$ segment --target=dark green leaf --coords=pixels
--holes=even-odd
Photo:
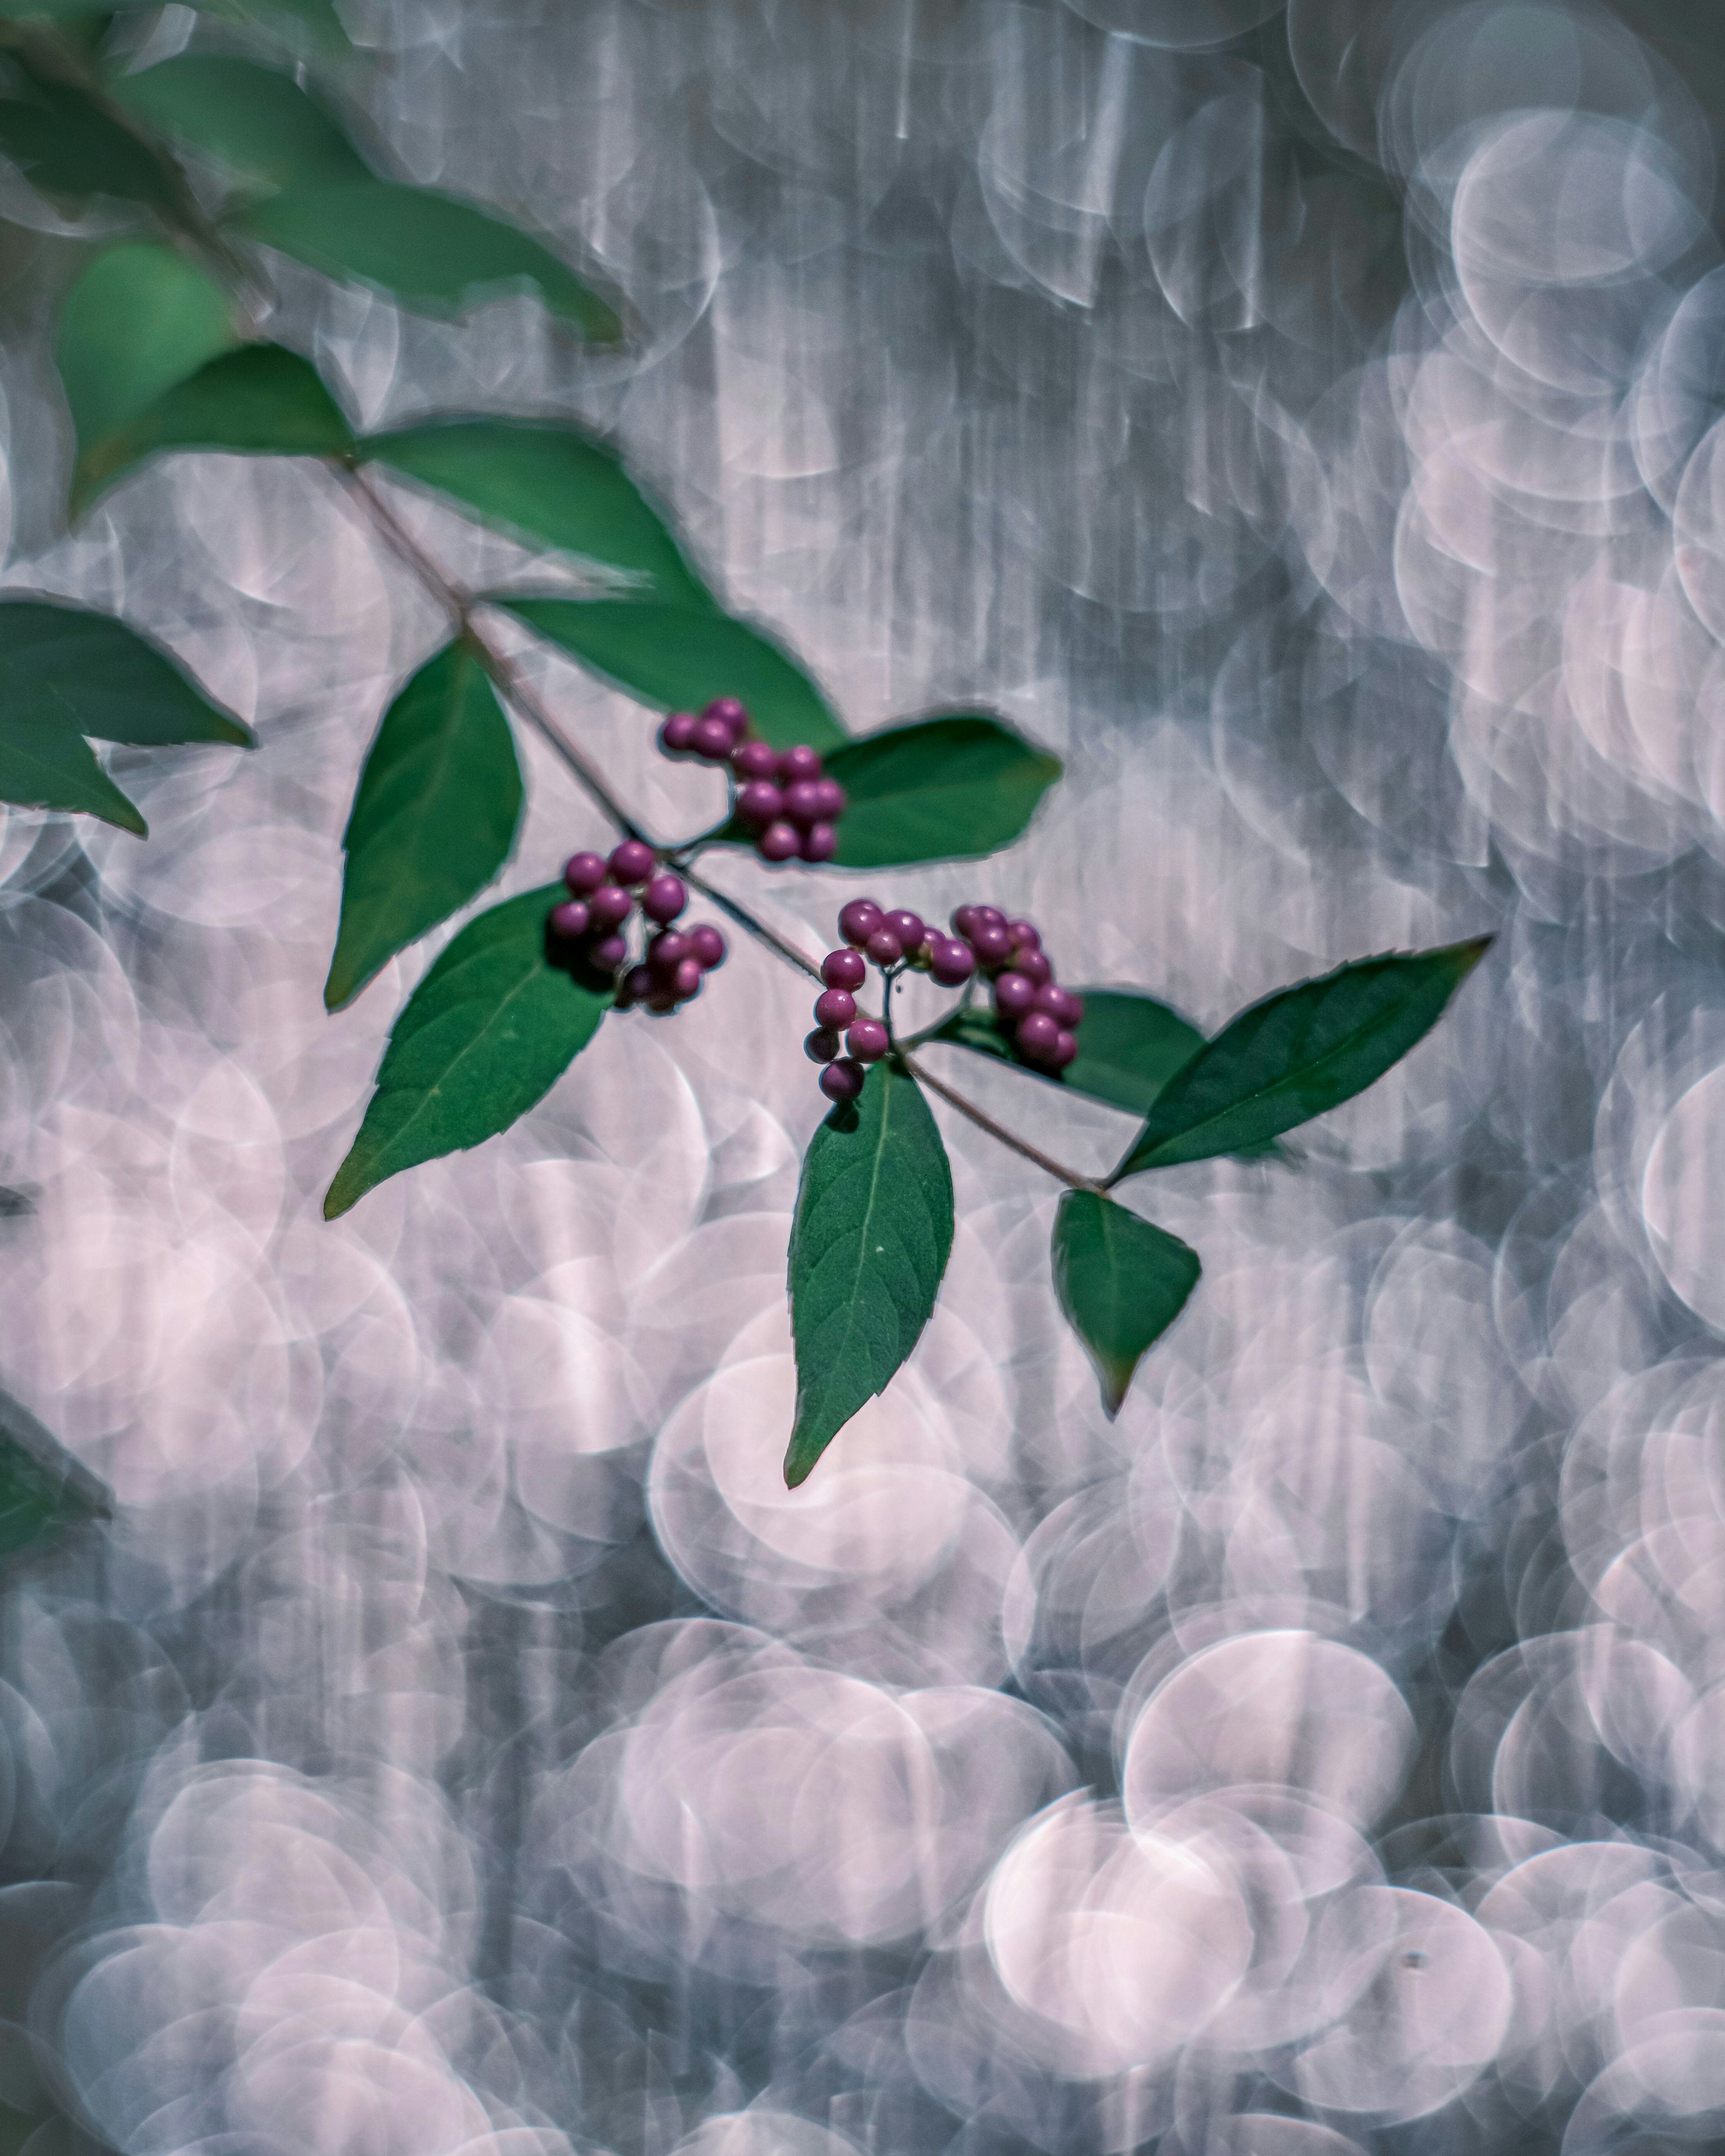
[[[152,455],[176,449],[234,454],[341,457],[351,452],[353,440],[342,414],[309,362],[277,345],[258,344],[221,355],[170,389],[131,424],[93,441],[80,457],[73,487],[73,508],[80,511],[134,465]]]
[[[938,1131],[914,1080],[889,1062],[874,1065],[857,1102],[834,1108],[815,1132],[803,1163],[789,1251],[789,1291],[798,1384],[794,1424],[783,1469],[788,1486],[801,1484],[842,1425],[886,1384],[911,1353],[932,1312],[954,1236],[951,1171]]]
[[[77,438],[80,460],[100,454],[100,446],[141,419],[170,389],[239,342],[227,295],[209,275],[166,244],[151,242],[116,245],[98,254],[67,295],[57,333],[56,357]]]
[[[211,701],[166,654],[133,629],[107,615],[49,602],[0,599],[0,709],[8,722],[24,720],[134,747],[200,742],[253,746],[250,731]]]
[[[591,339],[616,340],[622,333],[616,315],[564,262],[531,235],[471,203],[430,189],[377,180],[291,187],[249,208],[239,221],[254,237],[329,275],[375,285],[414,310],[454,316],[511,289],[536,288],[551,312],[578,325]]]
[[[286,73],[236,57],[187,52],[116,82],[112,94],[123,108],[145,126],[174,138],[244,179],[275,189],[291,184],[369,180],[372,176],[336,120]]]
[[[906,723],[849,743],[826,757],[826,769],[845,789],[848,804],[837,828],[836,865],[862,869],[988,855],[1020,836],[1047,788],[1062,773],[1060,760],[1036,749],[995,719],[976,714],[956,714]]]
[[[335,1219],[388,1177],[430,1159],[476,1145],[507,1127],[538,1101],[592,1037],[612,999],[552,966],[547,957],[545,924],[550,908],[566,895],[560,885],[529,891],[488,911],[465,926],[430,968],[395,1024],[362,1127],[324,1201],[325,1218]]]
[[[33,185],[48,194],[81,200],[97,192],[145,203],[168,213],[176,208],[176,192],[171,171],[141,141],[83,90],[27,69],[15,54],[9,55],[10,78],[0,77],[0,153],[16,165]]]
[[[466,903],[495,876],[508,856],[520,819],[524,791],[509,725],[486,675],[469,645],[453,643],[413,675],[389,706],[366,761],[344,839],[346,859],[340,929],[324,997],[332,1009],[355,995],[391,957]]]
[[[660,709],[698,709],[712,698],[732,695],[745,703],[759,737],[778,747],[808,743],[825,754],[847,740],[816,685],[778,645],[745,624],[722,615],[625,601],[573,601],[499,598],[496,603],[506,605],[535,630],[644,703]]]
[[[110,1492],[38,1419],[8,1394],[0,1391],[0,1559],[86,1520],[110,1516]]]
[[[712,601],[683,557],[666,521],[644,498],[613,449],[568,425],[506,419],[445,419],[367,438],[360,444],[362,456],[445,495],[486,522],[533,543],[554,547],[639,579],[644,598],[711,610]]]
[[[1052,1240],[1054,1283],[1061,1311],[1083,1342],[1100,1378],[1104,1407],[1111,1419],[1119,1410],[1140,1358],[1178,1317],[1201,1274],[1199,1256],[1183,1241],[1096,1192],[1068,1190],[1060,1200]]]
[[[143,838],[148,829],[141,813],[106,775],[81,735],[64,723],[8,710],[0,716],[0,799],[24,807],[90,814]]]
[[[1134,1144],[1111,1180],[1149,1169],[1236,1151],[1286,1131],[1365,1090],[1410,1050],[1435,1023],[1455,992],[1490,945],[1488,937],[1419,954],[1394,954],[1352,963],[1326,976],[1276,993],[1242,1013],[1170,1079],[1158,1096]]]

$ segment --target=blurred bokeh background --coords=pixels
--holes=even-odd
[[[1717,206],[1725,46],[1706,7],[1480,0],[341,0],[359,54],[328,77],[381,160],[527,216],[615,282],[642,331],[624,355],[585,356],[523,300],[439,326],[283,267],[284,321],[368,426],[445,408],[575,413],[616,433],[729,598],[793,639],[856,730],[945,702],[992,703],[1069,765],[1028,839],[987,865],[863,880],[727,863],[727,886],[817,952],[844,896],[1029,911],[1069,981],[1144,986],[1209,1027],[1269,988],[1357,955],[1497,933],[1440,1029],[1373,1092],[1301,1133],[1295,1163],[1184,1167],[1129,1193],[1203,1253],[1204,1282],[1111,1426],[1049,1292],[1050,1186],[945,1111],[960,1223],[942,1304],[910,1366],[793,1495],[778,1480],[792,1392],[783,1268],[799,1157],[823,1106],[800,1053],[807,983],[748,947],[674,1021],[619,1020],[506,1137],[388,1183],[333,1227],[318,1212],[420,951],[336,1019],[321,1010],[347,796],[389,690],[438,643],[440,621],[314,470],[203,457],[160,463],[59,537],[68,441],[45,346],[71,225],[0,177],[8,585],[85,595],[157,634],[258,727],[259,749],[117,752],[151,838],[13,811],[0,850],[0,1383],[113,1490],[115,1516],[0,1573],[0,2103],[11,2147],[225,2156],[1075,2156],[1663,2152],[1725,2145],[1725,273]],[[548,659],[543,689],[655,831],[700,829],[718,781],[655,757],[648,714]],[[968,1090],[1055,1151],[1101,1166],[1126,1120],[973,1061]],[[530,739],[531,810],[506,889],[531,887],[603,827]],[[453,569],[477,575],[481,542],[424,509],[417,528]],[[171,6],[145,32],[141,59],[183,44],[194,18]],[[542,568],[485,542],[487,574]]]

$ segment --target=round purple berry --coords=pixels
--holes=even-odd
[[[926,927],[920,916],[908,909],[901,908],[890,911],[886,916],[885,924],[898,938],[905,951],[912,951],[925,940]]]
[[[823,959],[820,968],[821,978],[827,987],[853,991],[861,986],[866,976],[866,963],[860,953],[847,947],[829,952]]]
[[[742,703],[733,696],[722,696],[711,701],[704,708],[701,716],[703,720],[711,720],[724,724],[733,743],[740,740],[748,726],[748,715]]]
[[[818,779],[821,776],[822,762],[819,752],[809,745],[797,745],[779,752],[776,761],[776,773],[780,783],[786,786],[797,782]]]
[[[799,779],[790,782],[783,789],[783,814],[804,829],[820,819],[820,782],[814,779]]]
[[[637,886],[644,883],[654,874],[655,857],[652,848],[639,839],[626,839],[613,849],[609,860],[610,872],[616,883],[624,886]]]
[[[627,942],[621,935],[611,934],[596,940],[589,947],[589,955],[592,963],[601,971],[614,972],[623,965],[627,957]]]
[[[1078,1052],[1078,1044],[1075,1036],[1070,1030],[1063,1029],[1057,1032],[1054,1045],[1045,1059],[1055,1070],[1063,1070],[1075,1059]]]
[[[678,963],[671,978],[670,984],[672,991],[679,1001],[685,1001],[698,994],[702,983],[703,972],[698,960],[691,955],[684,957]]]
[[[974,973],[974,957],[968,944],[958,938],[943,937],[937,940],[931,938],[930,970],[935,981],[941,985],[950,987],[962,985]]]
[[[1040,949],[1041,942],[1040,932],[1032,922],[1024,919],[1009,921],[1005,925],[1014,947],[1032,949]]]
[[[658,736],[659,746],[665,753],[671,755],[686,754],[691,748],[697,721],[694,715],[687,712],[673,712],[667,716],[661,726]]]
[[[865,1074],[861,1065],[852,1059],[844,1058],[829,1064],[821,1071],[819,1081],[823,1092],[836,1104],[854,1101],[863,1090]]]
[[[645,964],[637,964],[629,968],[624,975],[618,989],[619,1002],[625,1005],[644,1003],[657,991],[657,984],[650,970]]]
[[[585,897],[608,880],[608,870],[604,859],[595,853],[580,851],[571,857],[563,869],[563,881],[573,897]]]
[[[824,776],[813,782],[819,796],[819,818],[824,821],[834,821],[842,814],[847,798],[839,782],[829,776]]]
[[[758,851],[769,862],[782,862],[793,858],[798,851],[801,835],[793,824],[781,819],[771,822],[762,830],[757,842]]]
[[[903,946],[899,937],[891,928],[883,924],[869,936],[865,947],[866,957],[875,964],[884,968],[899,963],[903,956]]]
[[[955,935],[968,940],[978,923],[977,919],[978,910],[975,905],[967,903],[956,907],[950,916],[951,927]]]
[[[1010,942],[1004,927],[990,922],[978,922],[969,939],[978,961],[986,967],[999,967],[1009,960],[1011,952]]]
[[[978,903],[973,909],[977,927],[993,927],[1004,929],[1006,926],[1006,918],[1000,910],[990,905]]]
[[[648,945],[645,955],[646,963],[660,979],[668,979],[683,960],[691,955],[688,937],[680,932],[670,928],[655,936]]]
[[[886,1053],[889,1044],[886,1026],[878,1020],[860,1017],[850,1027],[846,1035],[846,1046],[850,1057],[860,1062],[865,1063],[877,1060]]]
[[[655,1015],[669,1015],[675,1008],[675,998],[673,993],[661,987],[647,1000],[645,1008]]]
[[[587,904],[579,900],[569,900],[553,906],[549,916],[549,925],[553,935],[565,941],[576,941],[587,933],[590,925],[590,910]]]
[[[818,864],[831,859],[836,851],[837,834],[831,824],[818,822],[803,832],[798,849],[800,858],[805,862]]]
[[[829,1065],[838,1056],[840,1046],[839,1034],[832,1029],[817,1028],[804,1036],[803,1051],[811,1061]]]
[[[1040,987],[1053,978],[1052,966],[1045,952],[1038,948],[1019,945],[1014,949],[1010,962],[1013,968],[1031,982],[1034,986]]]
[[[1081,1023],[1083,1007],[1081,1001],[1070,991],[1052,980],[1037,987],[1034,997],[1034,1008],[1049,1014],[1059,1026],[1070,1029]]]
[[[856,1013],[855,1000],[849,990],[838,988],[829,988],[817,998],[813,1010],[818,1026],[828,1029],[841,1029],[850,1025]]]
[[[736,800],[737,811],[747,823],[762,828],[781,819],[783,803],[781,789],[768,779],[751,779],[739,788]]]
[[[696,723],[691,739],[691,746],[695,752],[705,760],[716,762],[726,762],[731,754],[733,740],[732,730],[724,721],[704,714]]]
[[[1035,986],[1021,973],[1014,970],[1001,973],[993,983],[994,1009],[1001,1016],[1011,1019],[1019,1018],[1033,1008],[1035,993]]]
[[[691,927],[687,931],[691,954],[697,960],[704,970],[711,970],[722,963],[726,953],[726,945],[722,934],[712,924],[701,923]]]
[[[775,778],[778,755],[769,744],[757,740],[748,740],[734,747],[730,758],[733,772],[740,781],[771,780]]]
[[[1016,1045],[1022,1053],[1037,1061],[1045,1061],[1056,1045],[1060,1029],[1053,1018],[1045,1012],[1032,1009],[1019,1021],[1015,1036]]]
[[[654,875],[647,884],[642,896],[642,911],[651,920],[662,923],[671,921],[682,913],[687,904],[686,889],[680,877],[668,872]]]
[[[852,945],[862,946],[882,923],[882,911],[875,901],[867,898],[857,898],[846,903],[839,914],[838,923],[842,936]]]
[[[633,908],[634,901],[629,892],[614,883],[603,883],[592,892],[587,901],[591,923],[595,928],[603,931],[614,928],[627,919]]]

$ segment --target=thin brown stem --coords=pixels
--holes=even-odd
[[[1071,1189],[1100,1194],[1103,1186],[1095,1179],[1076,1173],[1014,1134],[901,1050],[897,1060],[911,1075],[1005,1147],[1020,1155]]]
[[[711,901],[727,917],[788,963],[819,982],[822,979],[819,965],[742,906],[699,875],[692,868],[684,864],[679,870],[685,882]]]

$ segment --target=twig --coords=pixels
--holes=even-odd
[[[999,1124],[973,1103],[933,1075],[901,1049],[897,1059],[906,1071],[1000,1143],[1020,1155],[1071,1189],[1100,1194],[1104,1187],[1096,1180],[1076,1173]]]
[[[819,982],[822,979],[819,965],[768,925],[685,865],[679,869],[684,880],[711,901],[730,919],[787,962]]]

